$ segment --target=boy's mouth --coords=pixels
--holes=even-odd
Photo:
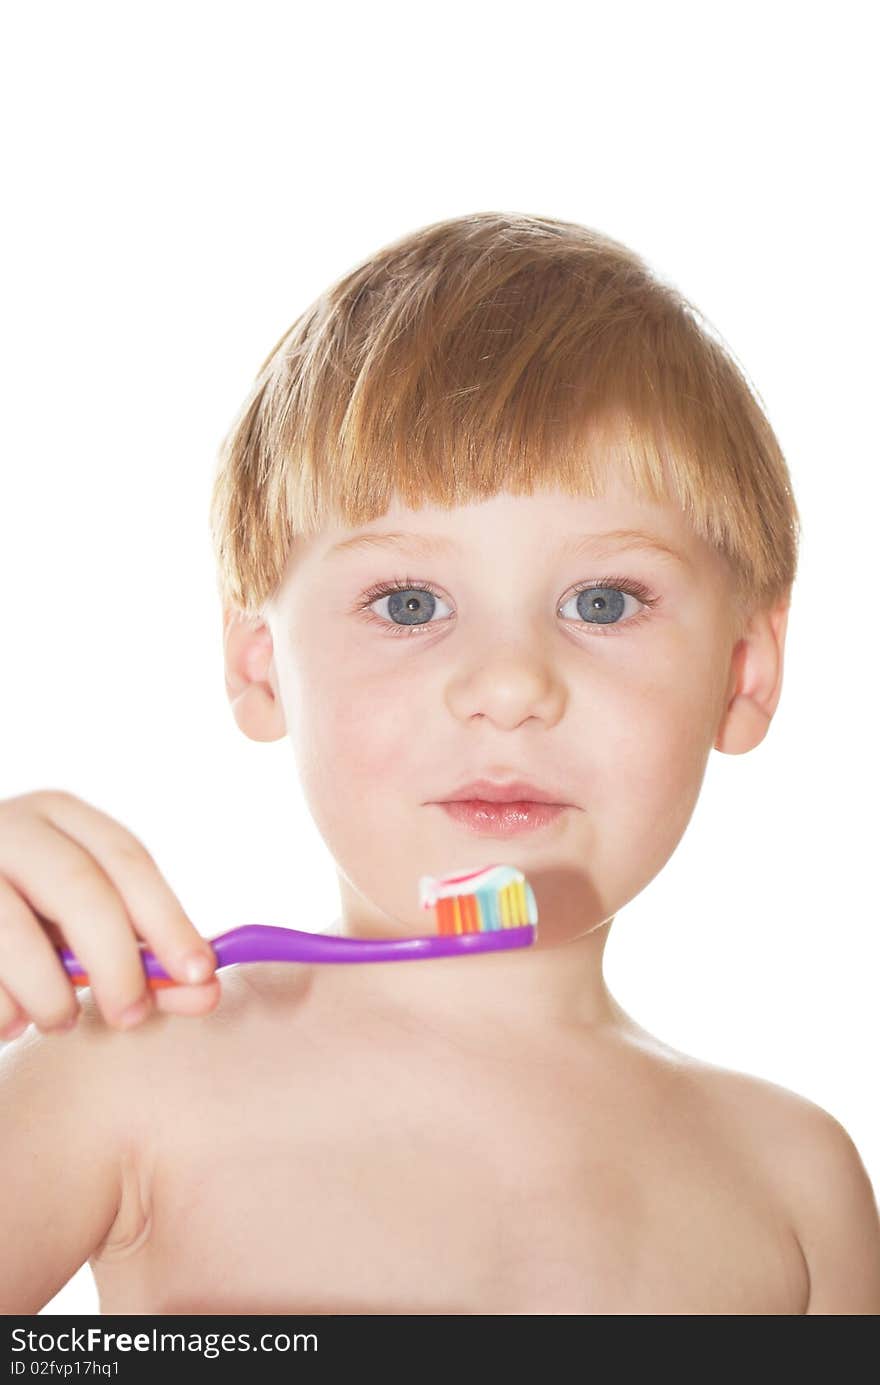
[[[482,778],[467,783],[432,805],[440,807],[453,821],[481,836],[509,837],[549,826],[575,805],[566,802],[564,793],[543,789],[525,780],[496,780]]]
[[[504,801],[494,802],[477,799],[458,799],[437,802],[438,806],[454,821],[479,835],[508,837],[548,826],[558,819],[567,809],[569,805],[530,801]]]
[[[460,801],[496,804],[511,803],[547,804],[564,807],[569,806],[563,793],[543,789],[524,780],[514,780],[502,781],[483,778],[469,782],[444,797],[440,802],[451,802]]]

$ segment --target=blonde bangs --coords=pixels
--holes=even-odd
[[[394,500],[410,507],[464,505],[506,491],[522,495],[546,487],[597,498],[612,477],[654,502],[668,502],[684,513],[696,532],[728,558],[741,616],[788,595],[796,573],[799,519],[785,460],[758,398],[734,360],[688,301],[624,246],[576,224],[488,212],[430,226],[393,244],[341,279],[297,320],[269,355],[222,448],[212,496],[211,521],[222,602],[256,618],[280,583],[293,542],[334,522],[355,527],[382,516]]]

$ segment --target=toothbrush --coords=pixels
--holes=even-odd
[[[437,878],[423,875],[418,882],[421,908],[437,908],[437,934],[399,939],[356,939],[332,937],[280,926],[250,925],[240,926],[209,940],[215,955],[217,969],[235,964],[262,961],[332,962],[339,963],[415,960],[527,947],[536,941],[538,916],[534,893],[521,871],[506,865],[493,865],[477,871]],[[141,956],[151,989],[180,984],[166,972],[154,954],[141,945]],[[74,985],[90,984],[85,969],[69,949],[57,949],[61,961]]]

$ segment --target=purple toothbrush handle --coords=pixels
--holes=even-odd
[[[498,951],[530,946],[535,941],[536,925],[528,924],[523,926],[493,929],[474,933],[394,939],[350,939],[267,925],[244,925],[208,940],[215,954],[217,968],[240,963],[264,961],[286,961],[346,963],[405,960],[461,955],[465,953]],[[152,952],[142,947],[141,956],[148,977],[174,981]],[[85,969],[69,949],[58,949],[59,957],[70,976],[86,976]]]

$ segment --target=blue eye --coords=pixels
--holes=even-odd
[[[574,596],[568,599],[559,609],[562,614],[565,606],[574,602],[578,615],[585,624],[607,626],[630,622],[633,617],[623,620],[628,598],[634,601],[639,600],[635,592],[628,587],[612,585],[608,579],[603,579],[603,584],[589,583],[578,588]],[[641,600],[644,604],[648,604],[643,593]]]
[[[399,629],[411,630],[421,625],[428,625],[437,608],[437,602],[446,603],[432,587],[422,586],[414,586],[408,583],[395,583],[391,586],[383,587],[376,595],[370,590],[368,604],[372,605],[378,600],[388,599],[388,614]]]
[[[616,634],[619,628],[628,628],[640,622],[648,612],[644,609],[624,619],[627,596],[647,608],[654,606],[657,600],[641,582],[609,577],[581,584],[558,610],[560,615],[573,600],[578,615],[566,618],[598,635]],[[417,634],[422,627],[439,622],[432,620],[438,603],[451,609],[430,583],[404,578],[377,585],[365,593],[357,609],[364,609],[388,598],[388,619],[378,618],[380,622],[392,636]]]

